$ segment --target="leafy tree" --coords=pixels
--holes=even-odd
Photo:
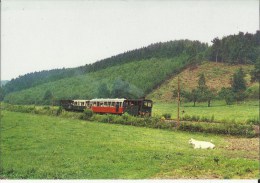
[[[246,82],[244,78],[245,77],[245,73],[243,71],[241,67],[236,73],[235,72],[232,79],[231,88],[232,86],[232,90],[235,94],[235,97],[237,101],[240,101],[244,99],[245,98]]]
[[[208,89],[206,89],[204,93],[204,97],[205,99],[208,103],[208,107],[212,106],[211,105],[211,100],[214,99],[215,96],[212,90]]]
[[[182,89],[180,91],[180,102],[181,104],[184,99],[188,99],[190,102],[190,93],[189,92]],[[177,100],[178,95],[178,91],[176,88],[173,92],[173,98],[176,98]]]
[[[232,83],[231,85],[232,87],[233,92],[245,91],[246,89],[246,82],[244,78],[245,77],[245,73],[243,71],[241,67],[237,72],[233,74]]]
[[[205,75],[203,73],[199,75],[198,86],[197,85],[197,90],[199,93],[198,98],[199,96],[198,101],[202,102],[207,101],[208,103],[208,107],[212,106],[211,105],[211,101],[215,96],[212,90],[210,90],[206,84],[206,82]]]
[[[214,38],[212,41],[213,45],[212,46],[212,53],[215,57],[215,61],[218,62],[221,48],[221,40],[218,38]]]
[[[208,87],[206,86],[206,82],[204,74],[203,73],[199,75],[198,86],[199,87],[197,87],[200,92],[203,93],[207,90]]]
[[[226,88],[222,87],[222,88],[219,92],[218,94],[220,98],[225,100],[226,104],[229,105],[233,104],[233,103],[235,100],[235,95],[231,88]]]
[[[193,102],[194,106],[196,105],[196,102],[202,102],[207,101],[208,103],[208,107],[212,106],[211,105],[211,100],[215,97],[214,92],[207,87],[206,82],[205,76],[203,73],[199,75],[198,85],[196,89],[194,89],[190,92],[188,92],[183,90],[182,89],[180,94],[181,98],[185,98],[189,101]],[[175,97],[177,97],[177,90],[174,90],[173,95]]]
[[[200,97],[200,93],[199,90],[195,89],[194,89],[190,92],[186,93],[186,97],[187,97],[189,101],[192,101],[194,105],[193,104],[194,108],[197,101],[198,101]]]

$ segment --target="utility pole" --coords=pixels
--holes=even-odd
[[[177,128],[179,128],[180,124],[180,117],[179,113],[180,103],[180,80],[178,75],[178,100],[177,98],[178,102],[177,115]]]

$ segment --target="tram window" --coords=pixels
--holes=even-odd
[[[152,107],[152,104],[149,102],[144,102],[144,106],[147,107]]]
[[[108,102],[104,102],[104,106],[107,106],[108,104]]]
[[[114,103],[113,101],[111,106],[115,106],[115,101]]]

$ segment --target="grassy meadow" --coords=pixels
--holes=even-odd
[[[259,178],[259,174],[258,170],[259,164],[259,142],[258,138],[246,138],[198,133],[192,133],[163,130],[94,122],[88,122],[80,120],[23,113],[5,111],[1,111],[1,165],[0,174],[1,178],[18,179],[24,178],[31,179],[106,179],[119,178],[126,179],[167,178],[218,179],[239,178],[254,179]],[[212,140],[217,148],[212,150],[193,149],[188,143],[189,138],[194,138],[198,140]],[[218,158],[218,162],[214,161]]]
[[[185,103],[181,104],[180,111],[180,117],[191,116],[199,116],[201,119],[206,118],[211,119],[213,116],[214,120],[214,121],[221,122],[232,122],[245,123],[249,120],[259,121],[259,102],[255,100],[251,100],[253,101],[245,101],[237,104],[231,105],[227,105],[226,106],[225,101],[212,101],[211,105],[213,105],[211,107],[207,107],[207,103],[196,103],[196,105],[194,108],[193,103]],[[155,102],[153,108],[153,115],[161,115],[167,113],[171,114],[172,118],[175,119],[177,118],[177,104],[175,103],[169,103]]]

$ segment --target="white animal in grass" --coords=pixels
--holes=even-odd
[[[215,145],[213,143],[204,141],[199,141],[192,138],[189,140],[189,144],[192,144],[194,149],[200,149],[198,148],[205,149],[211,149],[215,148]]]

